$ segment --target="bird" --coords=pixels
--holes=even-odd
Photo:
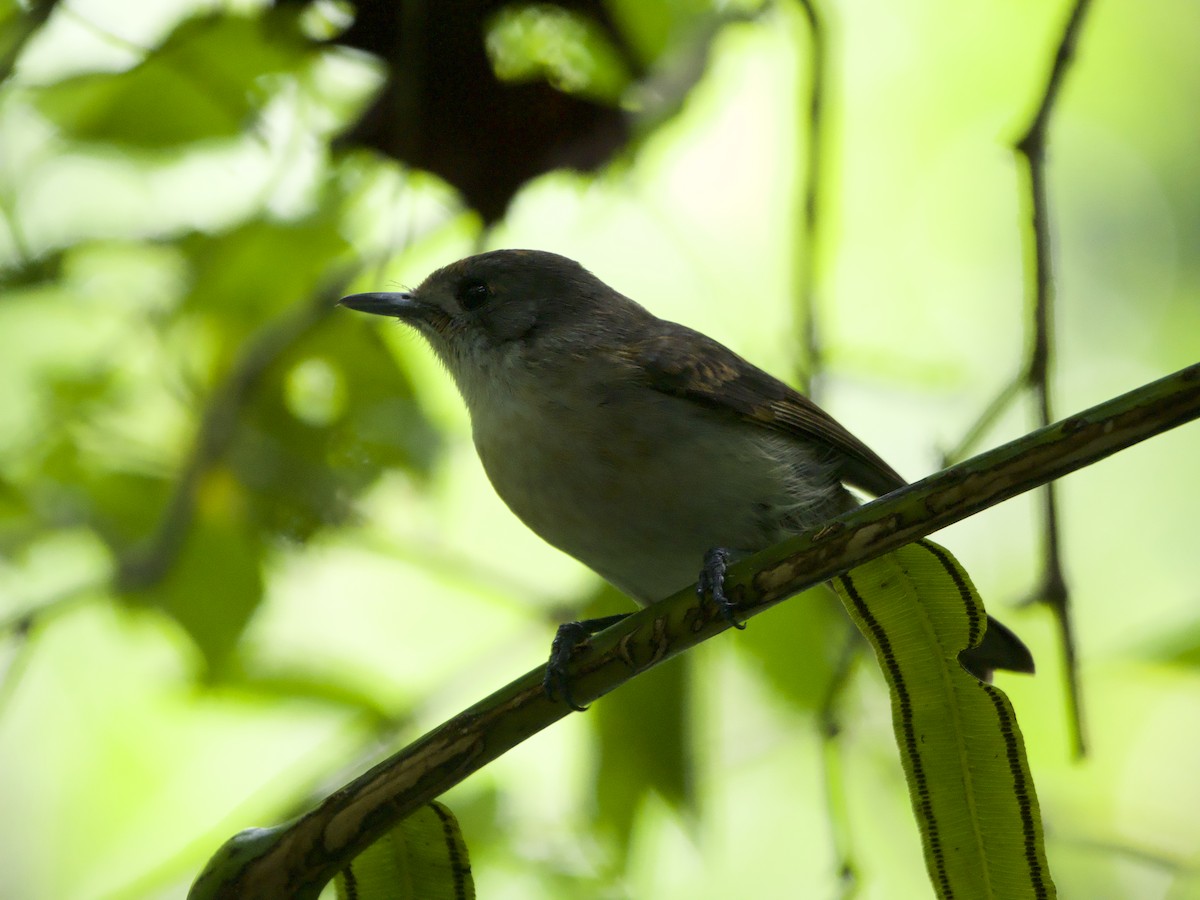
[[[902,476],[812,400],[701,332],[662,318],[610,287],[573,259],[542,250],[500,249],[473,255],[433,271],[414,291],[356,293],[339,301],[352,310],[398,318],[422,335],[451,374],[469,412],[474,446],[493,488],[518,518],[547,542],[585,564],[640,605],[654,604],[697,582],[735,623],[733,605],[721,590],[725,566],[859,506],[849,487],[877,497],[906,486]],[[1033,672],[1032,654],[1013,632],[989,616],[982,643],[959,657],[965,668],[987,681],[995,668]],[[560,687],[573,707],[561,671],[575,643],[623,615],[561,626],[547,671],[547,691]]]

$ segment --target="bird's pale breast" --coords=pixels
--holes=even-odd
[[[487,474],[502,499],[533,530],[550,543],[578,559],[642,603],[657,601],[696,581],[705,551],[718,546],[748,554],[844,509],[849,498],[830,465],[818,462],[816,450],[787,437],[728,417],[693,402],[644,389],[592,390],[569,401],[560,392],[544,390],[520,403],[489,403],[484,411],[472,410],[475,442]]]

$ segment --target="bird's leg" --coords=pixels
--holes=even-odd
[[[574,657],[576,650],[588,644],[591,637],[627,618],[631,613],[622,613],[603,617],[564,623],[559,625],[552,643],[550,655],[546,668],[543,684],[546,695],[553,701],[560,695],[564,702],[574,710],[582,712],[587,708],[577,704],[572,697],[567,667]]]
[[[736,603],[725,594],[724,587],[726,573],[731,559],[730,550],[716,546],[705,553],[696,589],[700,602],[705,603],[710,600],[716,605],[722,616],[730,625],[738,629],[744,629],[745,625],[736,619]]]

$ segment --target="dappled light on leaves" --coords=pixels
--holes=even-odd
[[[804,230],[813,36],[801,5],[719,0],[458,0],[135,5],[41,1],[0,5],[0,897],[100,897],[180,897],[215,848],[241,827],[284,822],[393,750],[543,661],[554,625],[578,612],[632,609],[576,564],[540,541],[504,510],[478,465],[465,413],[440,363],[399,323],[353,316],[334,304],[347,292],[404,290],[441,265],[481,249],[528,246],[568,254],[660,315],[708,332],[785,380],[814,373],[821,403],[914,481],[968,436],[982,449],[1022,435],[1032,418],[1019,402],[972,434],[971,425],[1028,361],[1019,176],[1010,146],[1037,106],[1070,5],[982,7],[930,0],[888,9],[815,3],[826,50],[817,229]],[[633,682],[503,755],[450,792],[482,896],[556,897],[928,896],[928,881],[894,743],[885,682],[831,595],[819,586]],[[1037,678],[996,677],[1017,711],[1047,824],[1046,855],[1064,896],[1191,896],[1200,794],[1192,760],[1200,714],[1193,520],[1200,475],[1194,424],[1071,474],[1060,487],[1062,557],[1071,587],[1093,756],[1083,767],[1071,762],[1053,624],[1042,609],[1019,607],[1040,566],[1032,507],[1019,498],[952,526],[941,538],[1038,657]],[[1093,5],[1048,129],[1055,414],[1080,411],[1200,359],[1200,180],[1193,131],[1200,21],[1188,0]]]

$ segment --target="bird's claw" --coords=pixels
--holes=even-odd
[[[725,578],[730,560],[730,553],[726,548],[717,547],[707,551],[704,556],[703,565],[696,587],[697,595],[702,603],[712,602],[724,618],[732,627],[742,630],[747,626],[736,618],[737,604],[726,595],[724,588]]]
[[[601,617],[564,623],[559,626],[554,637],[543,681],[543,688],[549,700],[554,701],[560,698],[573,710],[581,712],[588,708],[576,703],[573,697],[567,669],[579,649],[588,646],[592,636],[618,623],[628,617],[628,612]]]
[[[543,682],[543,689],[552,702],[560,697],[573,711],[584,712],[588,707],[578,705],[573,698],[566,668],[573,657],[575,650],[590,639],[591,633],[582,622],[566,622],[559,626],[552,642],[550,656],[546,666]]]

